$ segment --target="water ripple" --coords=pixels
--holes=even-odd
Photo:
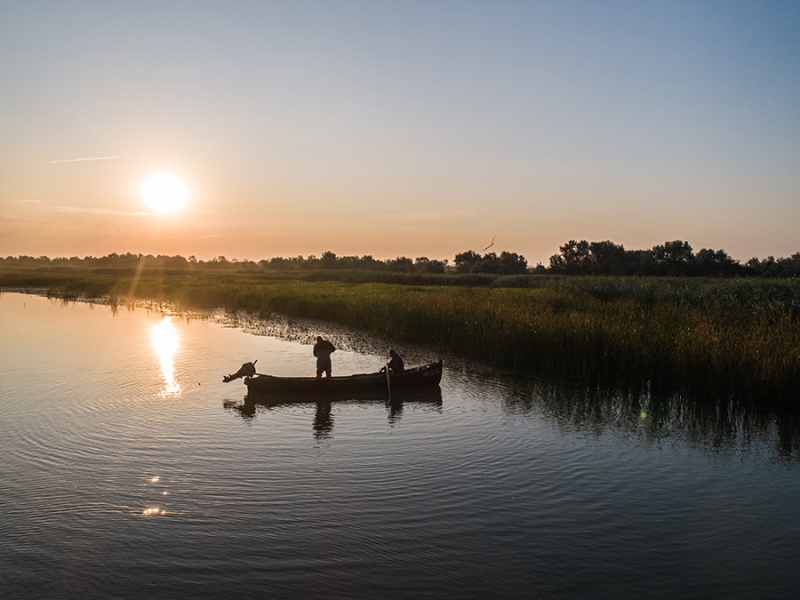
[[[792,561],[800,541],[800,471],[794,462],[776,459],[771,437],[748,453],[731,455],[679,436],[675,424],[662,428],[619,399],[593,405],[585,392],[483,370],[467,363],[447,362],[440,403],[341,402],[333,404],[323,423],[315,404],[259,406],[251,417],[236,410],[245,386],[220,383],[232,363],[259,358],[267,370],[310,372],[313,359],[308,344],[248,334],[213,324],[171,320],[181,344],[173,347],[174,378],[181,392],[164,396],[165,377],[149,336],[161,317],[149,312],[57,307],[41,299],[24,303],[35,324],[15,327],[23,309],[4,293],[0,298],[6,340],[0,362],[0,486],[0,558],[4,566],[2,585],[12,598],[62,597],[64,588],[81,597],[141,598],[244,597],[575,597],[791,597],[800,586]],[[339,373],[368,369],[381,357],[362,355],[347,345],[335,354]]]

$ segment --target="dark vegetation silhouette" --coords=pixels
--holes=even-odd
[[[503,251],[499,256],[494,252],[481,255],[473,251],[468,251],[456,255],[454,260],[456,273],[482,273],[507,275],[524,274],[528,271],[528,263],[524,256],[509,252]]]
[[[16,256],[0,257],[0,266],[40,267],[88,267],[96,269],[138,269],[144,261],[149,268],[158,268],[170,271],[195,270],[227,271],[316,273],[319,279],[349,279],[332,274],[347,272],[366,272],[375,274],[438,275],[473,275],[479,278],[461,278],[463,285],[490,284],[495,276],[510,276],[530,274],[632,276],[725,277],[791,278],[800,276],[800,251],[785,259],[769,256],[765,259],[752,258],[743,264],[731,257],[725,250],[701,249],[695,253],[689,242],[679,240],[669,241],[647,250],[626,250],[622,245],[609,241],[594,242],[571,240],[559,247],[559,254],[552,255],[546,267],[540,263],[531,269],[524,255],[506,251],[483,254],[470,250],[456,254],[453,262],[425,257],[410,258],[403,256],[385,260],[376,259],[372,256],[337,256],[334,252],[326,251],[320,256],[275,257],[258,261],[230,259],[220,256],[204,261],[194,257],[113,253],[102,257],[78,257]],[[370,280],[389,282],[392,278],[376,277]],[[400,278],[398,282],[414,282]],[[352,275],[353,280],[365,279]]]
[[[701,249],[696,254],[689,243],[681,240],[669,241],[648,250],[627,250],[622,246],[609,241],[593,242],[571,240],[559,248],[560,254],[551,256],[548,272],[553,274],[576,275],[608,275],[734,277],[753,277],[784,278],[800,276],[800,253],[795,253],[791,257],[776,259],[771,256],[764,260],[752,258],[743,265],[729,256],[724,250]]]

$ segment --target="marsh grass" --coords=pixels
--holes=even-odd
[[[136,281],[134,273],[59,269],[45,270],[0,270],[0,286],[45,287],[63,298],[80,294],[121,298],[132,295],[176,304],[180,308],[222,308],[232,312],[241,311],[267,318],[273,313],[332,321],[401,342],[422,343],[519,372],[550,375],[590,384],[612,385],[639,392],[679,393],[712,401],[743,398],[788,408],[797,407],[800,387],[800,284],[794,281],[716,280],[693,278],[633,278],[535,276],[494,278],[444,285],[298,280],[282,275],[192,273],[145,270]]]

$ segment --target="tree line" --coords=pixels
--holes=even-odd
[[[753,276],[775,278],[800,277],[800,253],[795,253],[791,257],[776,259],[770,256],[762,260],[754,257],[743,264],[729,256],[724,250],[702,249],[695,253],[689,243],[681,240],[669,241],[648,250],[627,250],[622,246],[609,241],[593,242],[571,240],[559,248],[560,253],[550,257],[548,272],[556,274],[579,275],[622,275],[732,277]]]
[[[220,256],[204,261],[194,257],[113,253],[102,257],[62,257],[58,258],[22,256],[0,258],[0,265],[85,267],[115,269],[137,269],[144,263],[147,267],[174,270],[197,269],[251,271],[369,271],[389,273],[519,275],[528,273],[570,275],[749,277],[784,278],[800,276],[800,252],[786,258],[752,258],[743,264],[729,256],[724,250],[701,249],[695,253],[689,243],[681,240],[669,241],[647,250],[627,250],[621,245],[608,241],[594,242],[571,240],[559,247],[559,253],[550,257],[548,267],[540,264],[530,268],[525,257],[513,252],[489,253],[483,254],[470,250],[457,254],[452,262],[424,257],[411,258],[403,256],[385,260],[376,259],[372,256],[337,256],[334,252],[326,251],[319,256],[275,257],[258,261],[230,259]]]

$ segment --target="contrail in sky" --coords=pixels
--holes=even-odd
[[[99,208],[76,207],[64,206],[52,206],[53,209],[60,212],[73,213],[93,214],[100,215],[123,216],[152,216],[152,213],[142,212],[128,212],[109,209]]]
[[[83,158],[60,160],[56,160],[50,161],[50,164],[75,162],[88,161],[108,160],[120,158],[119,156],[109,156],[105,157],[99,157]]]

